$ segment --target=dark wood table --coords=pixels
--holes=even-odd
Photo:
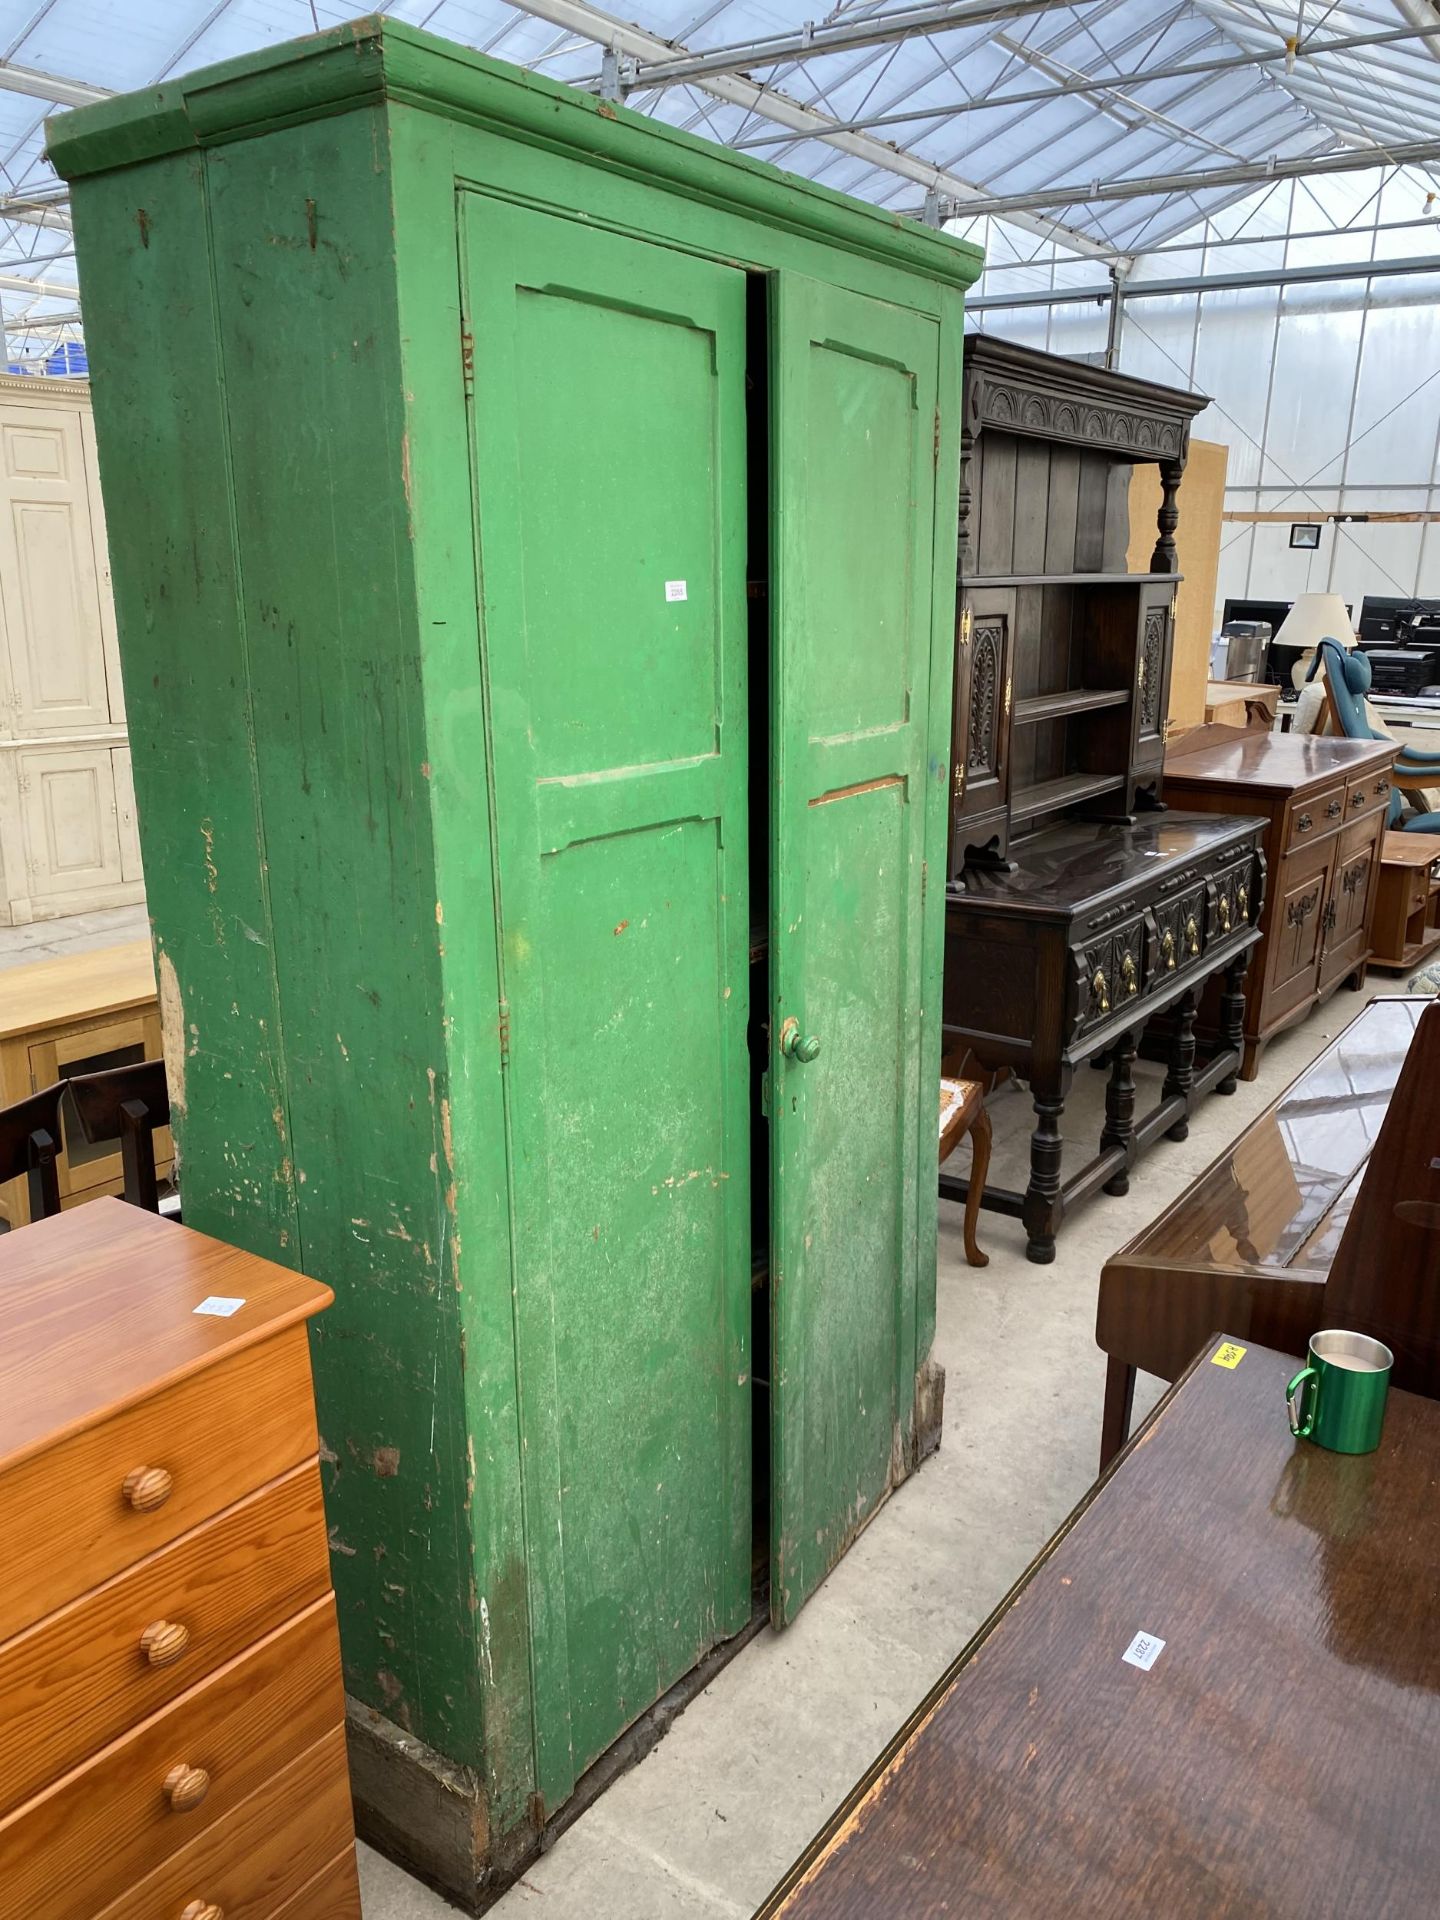
[[[1440,1404],[1392,1390],[1381,1449],[1367,1457],[1336,1456],[1290,1438],[1282,1398],[1294,1359],[1251,1345],[1233,1368],[1214,1363],[1217,1335],[955,1663],[758,1913],[795,1920],[1061,1920],[1095,1916],[1413,1920],[1435,1912],[1440,1881],[1440,1823],[1434,1815],[1440,1736]],[[1140,1635],[1165,1644],[1148,1669],[1126,1661]]]

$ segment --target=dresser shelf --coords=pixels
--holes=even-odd
[[[1099,774],[1076,774],[1046,781],[1031,787],[1017,790],[1011,801],[1011,820],[1018,824],[1096,796],[1123,788],[1126,784],[1125,774],[1112,771]]]
[[[1128,704],[1131,697],[1130,688],[1095,690],[1080,688],[1019,700],[1014,704],[1013,725],[1026,725],[1061,719],[1069,716]]]

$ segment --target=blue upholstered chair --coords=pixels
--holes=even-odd
[[[1323,663],[1330,710],[1337,725],[1346,738],[1386,740],[1390,737],[1371,725],[1365,710],[1365,699],[1371,686],[1372,672],[1369,658],[1361,649],[1345,649],[1333,637],[1320,640],[1306,678],[1312,680]],[[1387,825],[1401,830],[1440,834],[1440,812],[1420,812],[1402,820],[1402,789],[1440,785],[1440,753],[1422,753],[1402,745],[1394,763]]]

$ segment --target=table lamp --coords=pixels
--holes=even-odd
[[[1331,638],[1346,649],[1354,647],[1355,638],[1348,609],[1340,596],[1331,593],[1307,592],[1297,597],[1274,637],[1273,643],[1303,649],[1291,670],[1292,685],[1298,690],[1304,685],[1316,647],[1321,639]]]

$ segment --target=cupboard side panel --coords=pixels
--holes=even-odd
[[[288,1087],[289,1156],[294,1162],[302,1265],[334,1286],[337,1301],[315,1333],[317,1395],[329,1462],[326,1491],[348,1690],[458,1761],[478,1758],[479,1619],[471,1585],[460,1309],[454,1280],[449,1041],[443,1022],[439,953],[445,936],[431,843],[423,652],[416,617],[386,122],[379,109],[306,124],[212,150],[208,158],[214,262],[260,809]]]
[[[76,183],[73,207],[91,363],[99,465],[113,554],[113,573],[141,842],[147,870],[174,1129],[185,1182],[187,1220],[259,1254],[298,1265],[294,1184],[285,1121],[287,1098],[272,949],[273,935],[258,832],[259,798],[245,633],[241,619],[215,301],[209,278],[204,161],[187,155]]]

